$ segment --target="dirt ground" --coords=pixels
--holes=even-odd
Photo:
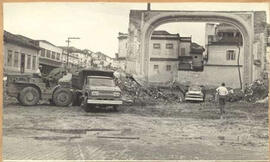
[[[118,112],[108,109],[101,109],[88,113],[84,112],[80,107],[58,107],[45,105],[41,105],[30,107],[21,106],[17,103],[5,105],[3,111],[3,159],[8,160],[38,160],[42,159],[59,160],[148,160],[224,160],[268,160],[268,104],[259,104],[243,103],[239,103],[230,103],[226,105],[226,114],[223,120],[219,119],[219,111],[214,103],[183,103],[175,105],[141,106],[124,106],[120,107]]]

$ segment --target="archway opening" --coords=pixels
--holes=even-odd
[[[150,84],[156,84],[160,83],[163,84],[169,82],[177,82],[188,85],[192,84],[208,86],[216,86],[224,82],[230,87],[237,88],[242,88],[244,55],[243,37],[240,31],[233,25],[227,23],[209,22],[175,22],[173,23],[167,23],[157,26],[152,32],[149,41],[149,49],[148,80]]]
[[[175,12],[173,13],[167,12],[163,14],[156,15],[149,19],[145,22],[141,29],[141,52],[142,56],[140,62],[142,63],[140,69],[142,74],[145,76],[147,81],[150,82],[149,78],[150,62],[150,51],[149,53],[150,46],[149,42],[153,33],[155,29],[161,25],[169,23],[178,22],[182,22],[180,23],[186,22],[209,23],[228,24],[232,26],[239,31],[242,38],[242,51],[244,54],[242,55],[243,59],[243,64],[241,65],[242,71],[242,84],[250,83],[252,79],[252,60],[251,55],[252,47],[251,43],[252,36],[248,27],[247,23],[240,18],[230,14],[225,13],[219,14],[221,13],[214,13],[205,12],[191,13],[185,14],[185,12]],[[239,78],[237,78],[238,84],[231,87],[240,87],[240,83]],[[216,77],[213,75],[209,76],[204,77]],[[230,51],[227,53],[235,53]],[[230,54],[235,56],[236,55],[234,54]],[[237,64],[233,66],[238,66]],[[217,82],[216,84],[221,84]]]

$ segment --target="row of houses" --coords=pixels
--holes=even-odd
[[[233,26],[221,23],[206,23],[205,30],[205,45],[200,45],[192,41],[192,37],[182,37],[178,34],[172,34],[165,31],[154,31],[151,36],[149,47],[150,61],[148,67],[148,72],[147,77],[149,83],[162,83],[170,81],[176,81],[189,84],[214,85],[218,85],[223,82],[227,83],[228,86],[233,87],[239,87],[239,69],[242,79],[243,77],[243,41],[241,33]],[[116,58],[123,69],[127,71],[136,71],[133,69],[129,69],[127,57],[128,57],[128,34],[119,33],[118,39],[119,41],[119,49]],[[239,58],[239,64],[238,61],[238,56]]]
[[[67,66],[71,68],[87,68],[91,67],[104,68],[113,65],[113,59],[106,55],[101,52],[94,52],[87,49],[81,50],[74,47],[69,47],[57,46],[53,44],[46,40],[34,40],[30,38],[20,35],[11,33],[4,30],[4,74],[9,73],[35,73],[41,64],[41,72],[45,74],[49,73],[51,70],[55,68]]]

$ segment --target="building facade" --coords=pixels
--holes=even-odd
[[[6,31],[4,31],[4,74],[11,73],[34,73],[37,71],[39,64],[39,53],[40,49],[39,47],[35,45],[34,40],[31,39],[20,35],[16,35]]]
[[[240,79],[239,77],[243,78],[243,62],[244,58],[243,45],[243,41],[242,36],[239,30],[232,26],[227,24],[206,24],[206,39],[205,37],[206,43],[206,58],[205,68],[206,72],[213,73],[218,69],[219,73],[216,73],[216,77],[211,82],[218,84],[225,82],[228,86],[233,87],[240,87]],[[239,58],[239,64],[237,63]],[[240,71],[240,77],[238,69]]]
[[[181,71],[178,72],[178,82],[185,84],[194,84],[203,85],[209,87],[215,87],[219,86],[223,82],[229,87],[236,88],[240,88],[243,83],[243,70],[244,58],[243,41],[242,36],[238,30],[234,27],[230,25],[225,24],[211,23],[207,23],[205,30],[205,41],[206,43],[205,48],[204,63],[203,70],[195,72],[191,72]],[[237,62],[239,58],[239,63]]]
[[[148,77],[149,82],[153,83],[158,82],[165,82],[172,81],[176,78],[178,69],[179,54],[180,36],[177,34],[171,34],[165,31],[154,31],[151,37],[150,44],[149,42],[150,57]],[[189,51],[187,50],[185,45],[185,51]]]
[[[42,73],[47,74],[52,70],[55,68],[62,67],[62,53],[63,53],[62,49],[49,42],[45,40],[36,40],[35,43],[37,45],[41,48],[39,60],[39,64],[42,66],[41,71]]]
[[[171,34],[166,31],[158,30],[153,32],[151,39],[149,43],[149,48],[150,60],[148,66],[148,77],[147,75],[148,82],[153,84],[158,83],[162,83],[172,81],[178,80],[178,71],[184,70],[185,71],[194,71],[203,69],[203,56],[204,48],[195,43],[192,42],[191,37],[180,37],[179,34]],[[128,45],[128,34],[119,33],[118,39],[119,41],[119,49],[116,55],[116,61],[120,67],[128,72],[134,71],[136,67],[133,66],[134,69],[127,69],[127,64],[129,64],[128,68],[132,67],[130,63],[128,59],[126,59],[128,55],[128,49],[127,51]]]
[[[118,53],[115,54],[115,59],[114,63],[116,67],[122,69],[122,70],[126,70],[127,59],[125,58],[127,58],[128,48],[128,34],[119,32],[118,35]]]

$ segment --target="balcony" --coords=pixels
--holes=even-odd
[[[203,60],[197,60],[195,59],[191,56],[179,56],[179,64],[178,68],[179,66],[178,70],[181,71],[203,71]]]
[[[185,71],[186,70],[187,71],[192,70],[192,63],[193,57],[191,56],[179,56],[179,69],[177,70],[181,70]]]

